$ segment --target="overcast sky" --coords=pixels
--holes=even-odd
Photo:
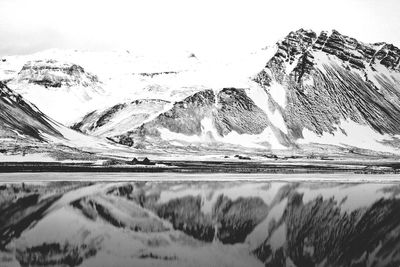
[[[110,0],[0,0],[0,55],[25,54],[51,48],[63,48],[97,50],[121,49],[140,50],[148,49],[168,50],[172,49],[214,54],[248,51],[264,47],[287,35],[290,31],[305,28],[317,31],[335,29],[342,33],[366,42],[374,42],[385,41],[400,46],[400,0],[245,0],[241,1],[229,0],[142,0],[138,1]]]

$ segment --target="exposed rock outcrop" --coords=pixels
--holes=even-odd
[[[21,95],[18,94],[9,89],[4,83],[0,82],[0,137],[16,137],[20,136],[24,138],[32,138],[43,141],[42,133],[45,133],[54,136],[62,137],[61,133],[57,130],[53,121],[52,121],[32,104],[24,100]]]
[[[112,136],[124,133],[131,130],[161,113],[170,102],[158,99],[140,99],[128,103],[124,103],[115,105],[102,111],[98,110],[90,112],[79,122],[74,124],[71,128],[87,134],[106,137]]]
[[[254,79],[258,83],[267,91],[271,90],[271,83],[279,83],[286,91],[286,105],[280,109],[285,122],[288,127],[290,138],[295,139],[302,138],[303,128],[320,135],[325,132],[333,134],[340,130],[340,122],[348,120],[360,125],[367,125],[380,134],[388,134],[392,135],[400,133],[400,72],[399,68],[400,50],[394,46],[383,43],[371,44],[363,43],[334,31],[330,33],[323,32],[319,35],[311,31],[301,30],[291,33],[282,41],[278,43],[278,50],[266,66]]]
[[[211,90],[205,90],[194,94],[175,104],[170,110],[161,114],[154,119],[141,125],[140,127],[123,135],[114,138],[121,143],[128,138],[134,140],[142,140],[149,136],[152,137],[160,137],[160,130],[165,129],[173,133],[182,134],[189,136],[197,136],[208,135],[211,139],[217,137],[223,137],[234,131],[239,134],[251,134],[256,135],[262,133],[270,124],[268,117],[263,110],[258,107],[250,97],[248,97],[244,89],[232,88],[224,88],[216,94]]]
[[[94,75],[85,71],[84,68],[76,64],[70,63],[59,62],[55,60],[39,60],[35,61],[30,61],[25,64],[20,71],[17,78],[20,82],[24,81],[35,84],[42,85],[46,87],[57,87],[66,86],[70,87],[79,85],[85,87],[92,86],[96,86],[100,83],[98,78]]]

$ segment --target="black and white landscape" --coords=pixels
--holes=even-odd
[[[243,2],[237,1],[150,1],[4,0],[0,2],[0,162],[0,267],[23,266],[164,266],[375,267],[400,266],[400,40],[398,34],[400,5],[394,0],[340,0],[334,1],[296,0]]]
[[[396,160],[399,154],[400,114],[400,49],[388,43],[367,44],[334,31],[317,33],[302,29],[290,33],[275,45],[256,52],[237,62],[230,62],[210,70],[213,62],[204,62],[193,54],[175,54],[159,64],[156,59],[140,57],[129,52],[90,52],[51,50],[26,56],[4,56],[1,63],[1,120],[2,160],[7,161],[30,161],[35,158],[45,161],[76,160],[96,161],[100,159],[118,157],[128,158],[138,154],[156,159],[184,157],[224,159],[240,154],[259,159],[293,156],[306,159],[334,158],[340,160],[347,159]]]

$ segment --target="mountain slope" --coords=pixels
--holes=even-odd
[[[264,65],[263,58],[268,51],[264,50],[248,55],[235,54],[235,58],[228,62],[213,58],[197,58],[191,53],[158,53],[154,51],[150,53],[140,53],[136,51],[116,51],[102,52],[52,49],[30,55],[8,56],[4,57],[4,62],[0,60],[0,80],[8,81],[9,87],[19,93],[31,102],[36,104],[42,111],[63,124],[71,125],[93,110],[102,110],[117,104],[130,102],[140,99],[160,99],[172,102],[180,101],[186,97],[206,88],[235,87],[244,87],[249,73],[253,73]],[[69,110],[68,116],[62,110]],[[50,97],[54,101],[47,101]]]
[[[41,110],[53,118],[63,123],[69,123],[77,119],[83,113],[87,112],[90,107],[89,103],[95,103],[104,93],[99,80],[97,76],[87,72],[80,66],[76,64],[50,59],[44,59],[42,60],[32,60],[25,63],[19,71],[17,75],[7,83],[11,89],[24,96],[25,99],[36,104]]]
[[[216,143],[230,143],[267,149],[282,148],[299,148],[304,144],[315,143],[362,148],[397,153],[397,141],[400,134],[400,49],[384,43],[366,44],[334,31],[330,33],[323,32],[319,35],[311,31],[300,30],[291,33],[278,44],[275,51],[263,69],[250,80],[244,88],[225,88],[203,89],[175,103],[173,108],[140,126],[113,138],[118,142],[127,144],[140,143],[149,138],[152,145],[161,141],[185,144],[192,142],[205,144]]]
[[[39,110],[36,106],[26,100],[20,95],[9,89],[7,85],[0,81],[0,158],[5,161],[24,160],[28,160],[25,158],[17,158],[22,155],[31,154],[32,160],[36,154],[39,160],[47,161],[56,158],[67,158],[71,159],[84,158],[92,158],[101,157],[101,153],[108,151],[113,148],[117,149],[116,145],[109,142],[92,136],[88,136],[68,128],[50,118]],[[93,152],[99,153],[97,156]]]
[[[0,135],[4,138],[16,138],[21,136],[43,141],[43,133],[58,137],[62,137],[62,135],[51,120],[34,106],[26,101],[19,95],[10,90],[4,83],[0,82]]]
[[[186,58],[181,62],[176,59],[175,66],[162,66],[154,69],[153,62],[148,66],[143,58],[131,55],[127,52],[107,55],[101,58],[89,53],[72,53],[75,62],[92,62],[90,70],[96,65],[104,83],[78,65],[54,60],[31,60],[8,84],[22,94],[38,99],[39,107],[43,107],[46,115],[61,114],[63,122],[74,122],[73,128],[88,134],[109,138],[119,143],[139,148],[177,146],[184,147],[190,145],[212,147],[230,145],[262,149],[301,149],[316,143],[344,148],[351,152],[354,147],[398,154],[400,146],[400,49],[386,43],[366,44],[335,31],[318,34],[312,31],[300,30],[290,34],[265,53],[264,67],[258,65],[259,60],[250,60],[240,68],[227,65],[209,69],[213,64]],[[251,71],[253,76],[244,78]],[[102,95],[103,85],[107,93]]]
[[[119,104],[101,111],[97,110],[89,113],[79,122],[73,125],[72,128],[91,135],[108,137],[125,133],[140,125],[147,120],[151,120],[155,116],[162,112],[169,103],[168,101],[156,99],[141,99],[130,102]]]
[[[329,34],[323,31],[319,36],[311,31],[299,30],[288,35],[282,42],[278,43],[278,50],[266,66],[254,79],[271,96],[271,103],[282,115],[288,130],[288,138],[296,140],[302,138],[306,139],[310,136],[316,141],[323,135],[345,136],[349,138],[336,138],[336,145],[343,140],[350,145],[361,145],[373,147],[371,143],[376,143],[376,147],[384,149],[373,137],[400,135],[400,50],[392,45],[384,44],[365,44],[334,31]],[[358,138],[372,137],[363,143],[350,143]],[[282,94],[281,98],[273,96],[278,93]],[[327,141],[321,138],[322,142]]]
[[[140,143],[149,138],[154,142],[158,142],[162,140],[185,143],[201,143],[211,145],[217,143],[226,143],[240,145],[251,145],[255,147],[260,147],[269,148],[273,145],[280,144],[276,139],[281,137],[280,130],[273,126],[270,122],[266,113],[256,105],[252,99],[247,95],[245,89],[231,88],[225,88],[216,92],[209,89],[194,94],[181,101],[175,103],[171,109],[161,114],[152,120],[143,124],[139,127],[123,135],[113,138],[124,145],[127,141],[131,144],[136,142]],[[247,138],[254,139],[248,142]],[[283,138],[280,142],[285,143]]]

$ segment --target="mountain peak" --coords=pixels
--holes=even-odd
[[[310,30],[306,30],[302,28],[298,30],[293,32],[293,31],[288,34],[288,36],[286,36],[282,42],[283,43],[291,43],[295,42],[304,44],[308,45],[312,43],[317,37],[317,35],[314,31]]]
[[[400,109],[398,104],[400,96],[398,89],[400,78],[400,51],[397,47],[385,43],[371,44],[361,42],[354,38],[342,34],[335,30],[329,32],[323,31],[317,36],[314,32],[301,29],[297,31],[289,33],[287,37],[277,44],[278,48],[275,54],[267,63],[265,68],[255,77],[254,81],[261,85],[271,96],[283,91],[286,103],[291,103],[284,106],[280,110],[289,130],[289,138],[304,138],[303,133],[313,132],[317,137],[309,139],[316,140],[327,133],[337,136],[343,136],[343,140],[347,139],[349,144],[353,145],[364,137],[365,143],[359,143],[359,146],[371,147],[374,141],[367,138],[384,134],[395,135],[400,134]],[[370,132],[364,136],[358,135],[353,126]],[[375,146],[382,150],[382,144],[378,142]]]
[[[306,30],[302,29],[290,32],[283,40],[277,43],[278,50],[271,62],[284,62],[287,64],[292,65],[296,60],[307,52],[317,51],[321,51],[329,55],[335,56],[344,62],[348,62],[353,67],[364,70],[367,65],[371,65],[375,63],[379,63],[391,70],[400,71],[400,49],[393,45],[382,42],[372,44],[364,43],[356,39],[343,34],[334,29],[330,31],[322,31],[318,36],[313,30]],[[290,68],[292,71],[294,68]]]

